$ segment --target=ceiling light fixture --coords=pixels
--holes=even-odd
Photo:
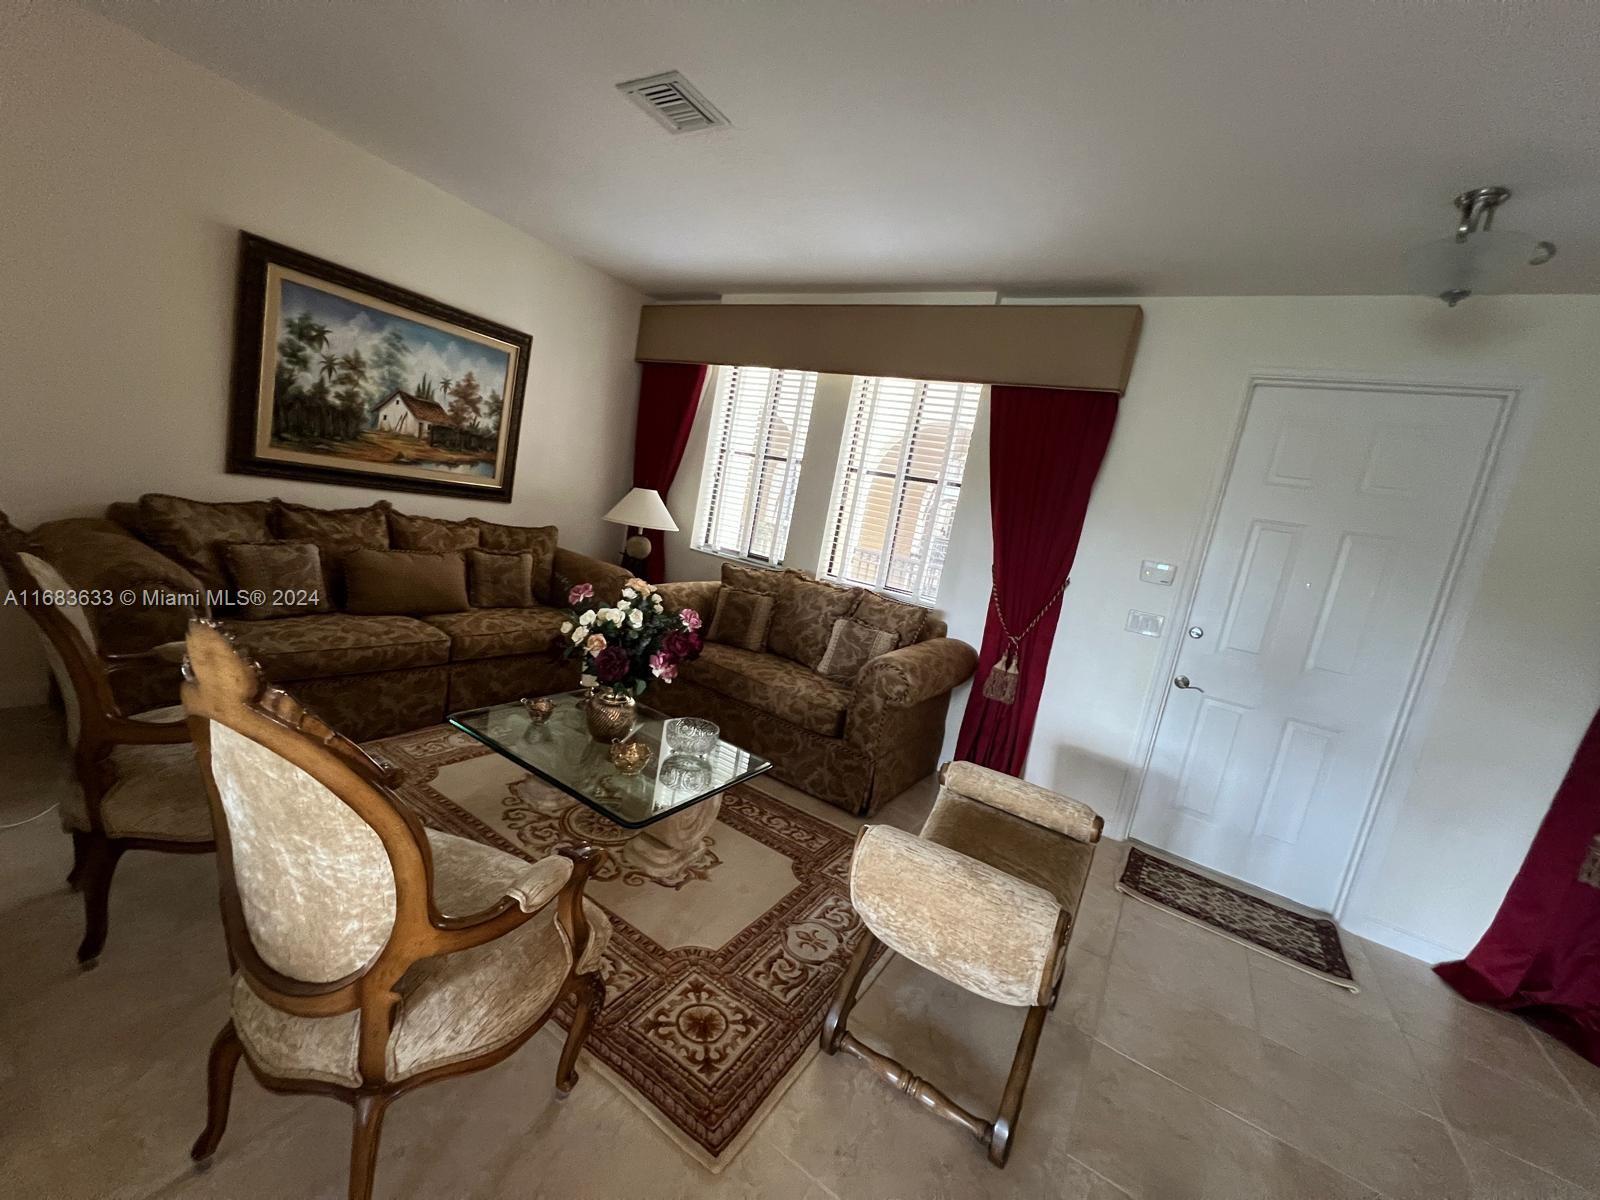
[[[1520,232],[1494,228],[1495,213],[1512,196],[1509,188],[1494,186],[1465,191],[1454,199],[1460,216],[1454,235],[1419,245],[1407,253],[1409,271],[1418,292],[1439,298],[1452,308],[1470,295],[1501,289],[1519,267],[1544,265],[1557,253],[1554,244]]]

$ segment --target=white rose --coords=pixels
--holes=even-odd
[[[633,588],[629,587],[622,590],[621,595],[624,599],[630,600],[636,598],[638,594]]]
[[[585,629],[580,628],[572,630],[571,639],[574,644],[582,644],[588,635]]]
[[[596,613],[593,609],[582,613],[579,620],[579,625],[586,626],[592,624],[596,617]],[[563,633],[568,630],[564,626]]]
[[[629,614],[629,624],[636,629],[642,627],[643,621],[643,613],[639,611],[634,611]]]
[[[574,628],[573,622],[567,621],[562,624],[559,631],[564,635],[572,632]]]

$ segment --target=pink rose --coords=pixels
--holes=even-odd
[[[679,617],[685,629],[691,632],[699,630],[702,625],[702,618],[696,610],[686,607],[680,611]]]
[[[663,651],[659,651],[650,658],[650,666],[653,674],[664,682],[671,682],[677,674],[677,665],[670,655]]]
[[[594,594],[593,586],[588,583],[580,583],[571,588],[568,595],[568,603],[575,606],[583,600],[591,598]]]
[[[586,651],[592,655],[597,655],[607,647],[608,643],[604,635],[597,633],[591,635],[586,639],[585,646]]]

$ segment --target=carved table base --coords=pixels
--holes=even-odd
[[[703,837],[715,822],[721,807],[722,795],[718,794],[640,830],[623,848],[623,856],[628,863],[653,879],[671,879],[679,876],[703,855]]]

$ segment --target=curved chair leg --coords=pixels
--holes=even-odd
[[[574,1017],[563,1047],[557,1070],[556,1085],[558,1091],[565,1096],[577,1083],[576,1061],[591,1028],[603,1007],[605,996],[604,984],[597,972],[577,977]]]
[[[353,1127],[348,1200],[371,1200],[383,1116],[393,1097],[379,1093],[368,1093],[357,1096],[353,1102]]]
[[[117,864],[126,848],[122,843],[99,835],[90,835],[81,881],[85,907],[86,924],[85,935],[76,955],[82,969],[91,969],[96,965],[107,935],[109,897],[112,880]]]
[[[1029,1008],[1003,1094],[998,1116],[990,1126],[987,1140],[989,1160],[996,1166],[1004,1167],[1009,1156],[1024,1095],[1043,1025],[1051,1006],[1036,1005]]]
[[[873,949],[879,942],[870,932],[865,932],[845,973],[841,978],[839,988],[822,1025],[820,1039],[821,1050],[831,1055],[837,1052],[846,1030],[846,1022],[854,1004]]]
[[[207,1125],[191,1149],[191,1156],[199,1165],[206,1166],[218,1147],[227,1124],[235,1072],[242,1053],[242,1045],[231,1019],[222,1029],[214,1040],[208,1060],[208,1108]]]
[[[80,831],[72,831],[71,835],[73,850],[73,865],[66,878],[67,887],[74,891],[80,890],[88,855],[88,848],[91,835]]]

